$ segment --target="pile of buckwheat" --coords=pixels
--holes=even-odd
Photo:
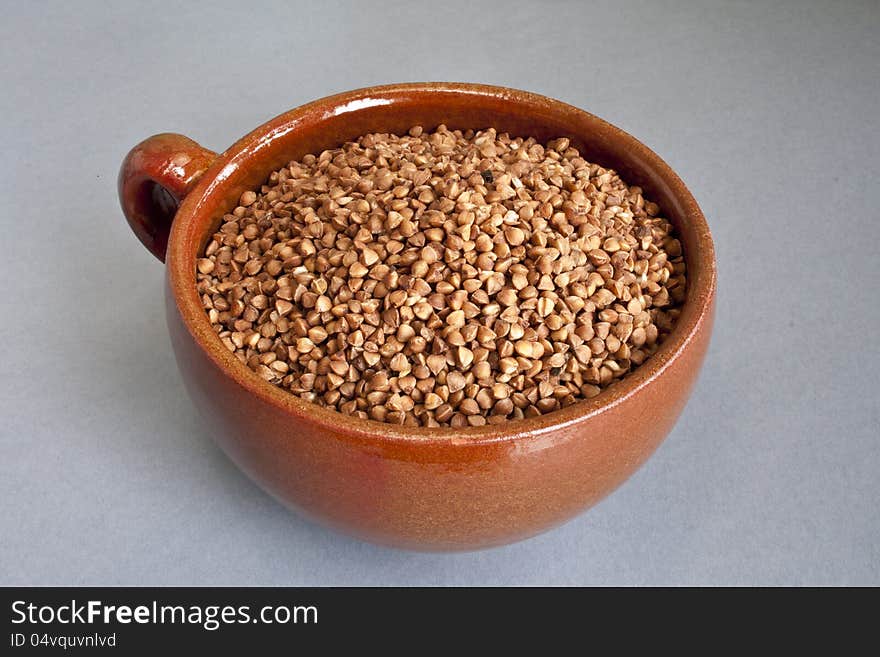
[[[226,215],[197,264],[198,292],[222,343],[258,375],[305,400],[362,418],[405,425],[465,427],[541,415],[593,396],[647,360],[678,318],[686,287],[685,264],[673,228],[636,186],[628,186],[615,172],[585,161],[565,137],[546,144],[485,130],[451,131],[442,125],[430,133],[417,126],[406,135],[370,134],[336,149],[305,157],[273,173],[259,192],[245,191],[233,212]]]

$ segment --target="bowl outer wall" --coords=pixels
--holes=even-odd
[[[242,469],[270,493],[308,517],[374,542],[419,549],[470,549],[506,543],[541,532],[592,506],[630,476],[650,455],[669,432],[687,400],[708,346],[714,310],[715,262],[710,233],[698,205],[680,180],[660,158],[631,136],[582,110],[538,95],[497,87],[436,83],[376,87],[339,94],[294,109],[261,126],[220,155],[179,208],[169,241],[166,282],[167,319],[174,349],[186,386],[215,440]],[[453,128],[486,127],[543,140],[566,135],[587,159],[615,168],[628,183],[641,185],[679,229],[689,271],[689,292],[678,324],[656,354],[626,379],[594,398],[540,418],[461,430],[412,429],[359,420],[305,402],[265,382],[239,362],[220,343],[206,318],[195,289],[195,260],[226,211],[233,208],[240,193],[263,183],[268,173],[305,154],[336,146],[369,131],[403,132],[416,123],[433,128],[441,122]]]

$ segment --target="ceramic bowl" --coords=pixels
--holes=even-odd
[[[716,281],[713,244],[704,216],[685,185],[663,160],[632,136],[587,112],[546,97],[512,89],[471,84],[421,83],[365,88],[328,97],[291,110],[257,128],[219,155],[178,134],[153,135],[127,155],[118,178],[122,208],[137,237],[165,264],[167,321],[178,365],[190,395],[204,419],[205,429],[240,468],[271,494],[303,515],[370,541],[415,549],[456,550],[493,546],[528,537],[559,524],[590,507],[626,480],[654,451],[673,426],[689,396],[710,341]],[[617,170],[628,183],[641,185],[679,230],[688,269],[688,291],[679,321],[657,352],[634,372],[596,397],[541,417],[465,429],[400,427],[351,417],[306,402],[262,380],[226,350],[213,331],[196,292],[196,262],[224,214],[234,208],[242,191],[262,185],[270,172],[306,154],[321,151],[370,132],[403,132],[417,124],[432,128],[441,123],[461,129],[487,127],[544,140],[566,135],[585,158]]]

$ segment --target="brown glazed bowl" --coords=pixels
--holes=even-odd
[[[460,550],[499,545],[528,537],[566,521],[599,501],[629,477],[654,451],[673,426],[693,387],[711,336],[717,269],[709,228],[693,196],[667,164],[634,137],[586,112],[550,98],[511,89],[470,84],[418,83],[367,88],[335,95],[291,110],[262,125],[219,155],[178,134],[155,135],[135,147],[126,157],[119,176],[120,203],[133,230],[148,249],[166,264],[167,321],[179,367],[191,396],[215,440],[238,466],[275,497],[308,517],[370,541],[415,549]],[[441,123],[461,129],[487,127],[544,140],[566,135],[586,159],[616,169],[629,184],[639,184],[678,228],[687,260],[689,287],[680,320],[656,354],[625,379],[595,397],[547,415],[504,424],[461,429],[400,427],[351,417],[306,402],[262,380],[225,349],[211,327],[196,291],[196,261],[224,214],[234,209],[242,192],[262,185],[270,172],[301,156],[334,147],[368,132],[405,132],[416,123],[431,128]]]

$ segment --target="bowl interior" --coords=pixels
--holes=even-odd
[[[278,403],[325,420],[367,424],[374,433],[379,423],[344,417],[338,413],[306,403],[260,379],[227,352],[213,332],[196,294],[195,262],[218,227],[223,214],[233,210],[241,193],[264,183],[270,173],[295,159],[336,146],[370,132],[405,132],[415,124],[431,129],[442,123],[453,129],[496,127],[497,131],[544,141],[567,136],[585,159],[616,170],[627,183],[642,186],[646,197],[660,205],[662,214],[677,227],[688,269],[688,289],[682,313],[674,329],[654,355],[632,373],[591,400],[586,400],[545,416],[517,421],[517,430],[543,429],[595,411],[643,385],[682,347],[699,324],[714,291],[715,277],[714,253],[708,228],[698,205],[677,175],[653,152],[631,136],[599,118],[564,103],[531,93],[479,85],[437,83],[399,85],[362,89],[319,100],[279,116],[250,133],[220,155],[181,206],[173,226],[167,258],[169,280],[181,312],[194,336],[222,368],[231,369],[239,380]],[[458,435],[465,433],[497,433],[499,425],[453,430]],[[407,436],[419,432],[416,428],[405,428]],[[442,430],[424,429],[438,435]]]

